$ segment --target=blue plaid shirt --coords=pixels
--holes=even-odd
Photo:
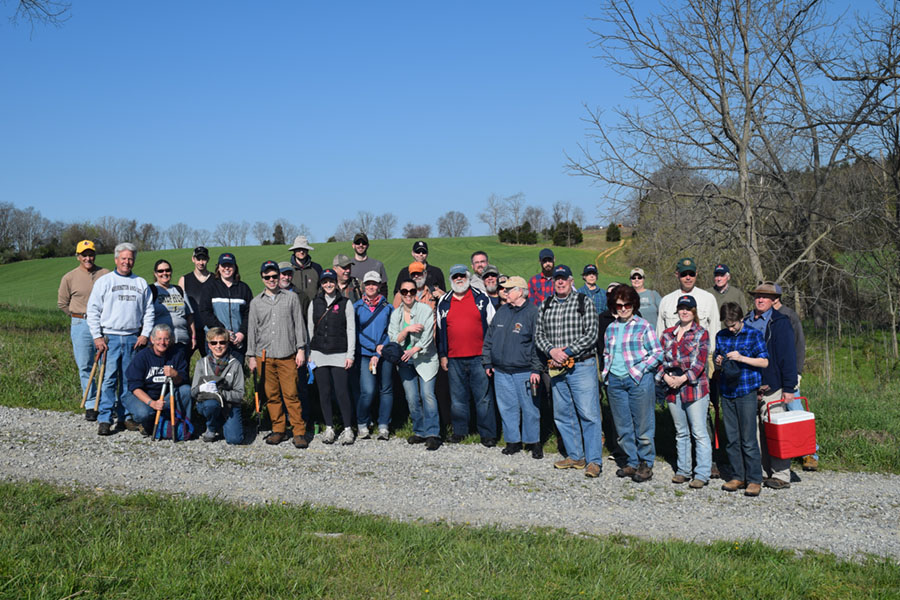
[[[759,331],[745,324],[737,335],[726,329],[720,330],[716,336],[716,346],[714,356],[720,356],[724,359],[729,352],[736,350],[742,355],[751,358],[769,358],[764,337]],[[725,398],[733,399],[742,397],[758,389],[762,383],[762,369],[742,363],[738,363],[740,367],[740,376],[736,387],[730,387],[720,374],[718,381],[718,387],[720,395]]]
[[[592,300],[595,306],[597,313],[599,314],[605,311],[607,307],[607,299],[606,291],[602,288],[598,286],[592,290],[586,284],[576,290]]]

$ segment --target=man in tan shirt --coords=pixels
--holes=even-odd
[[[96,386],[89,381],[96,350],[86,319],[87,303],[95,281],[110,270],[95,265],[95,244],[89,240],[83,240],[76,245],[76,255],[79,266],[65,274],[60,283],[58,294],[58,307],[71,317],[70,334],[75,359],[81,382],[82,395],[88,385],[92,385],[88,396],[96,395]],[[88,407],[84,414],[87,421],[97,421],[97,411]],[[94,406],[89,402],[87,406]]]

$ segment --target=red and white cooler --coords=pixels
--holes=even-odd
[[[771,405],[783,402],[778,400],[767,403],[765,413],[763,417],[764,428],[769,454],[775,458],[786,459],[815,454],[816,448],[815,417],[813,413],[808,411],[808,402],[807,398],[802,398],[806,403],[807,410],[770,413]]]

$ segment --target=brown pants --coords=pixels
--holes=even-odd
[[[302,412],[297,385],[297,367],[293,357],[280,359],[267,358],[263,364],[264,391],[266,396],[269,414],[272,424],[272,431],[278,433],[284,433],[286,429],[284,410],[286,407],[293,429],[293,436],[306,435],[306,424],[302,416]]]

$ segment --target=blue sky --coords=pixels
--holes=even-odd
[[[564,152],[576,153],[586,130],[584,105],[610,107],[625,101],[626,83],[593,58],[588,18],[598,13],[595,2],[411,2],[74,2],[69,20],[59,28],[6,23],[11,3],[0,4],[0,81],[5,92],[0,95],[0,198],[21,208],[34,205],[46,217],[69,222],[109,215],[152,222],[163,228],[179,221],[208,229],[225,220],[272,221],[281,217],[309,227],[316,242],[332,235],[339,221],[362,211],[396,213],[400,222],[433,223],[447,210],[461,210],[469,216],[474,234],[488,233],[476,216],[489,194],[525,193],[526,203],[549,207],[559,199],[582,208],[590,222],[597,222],[606,191],[586,179],[566,174]]]

